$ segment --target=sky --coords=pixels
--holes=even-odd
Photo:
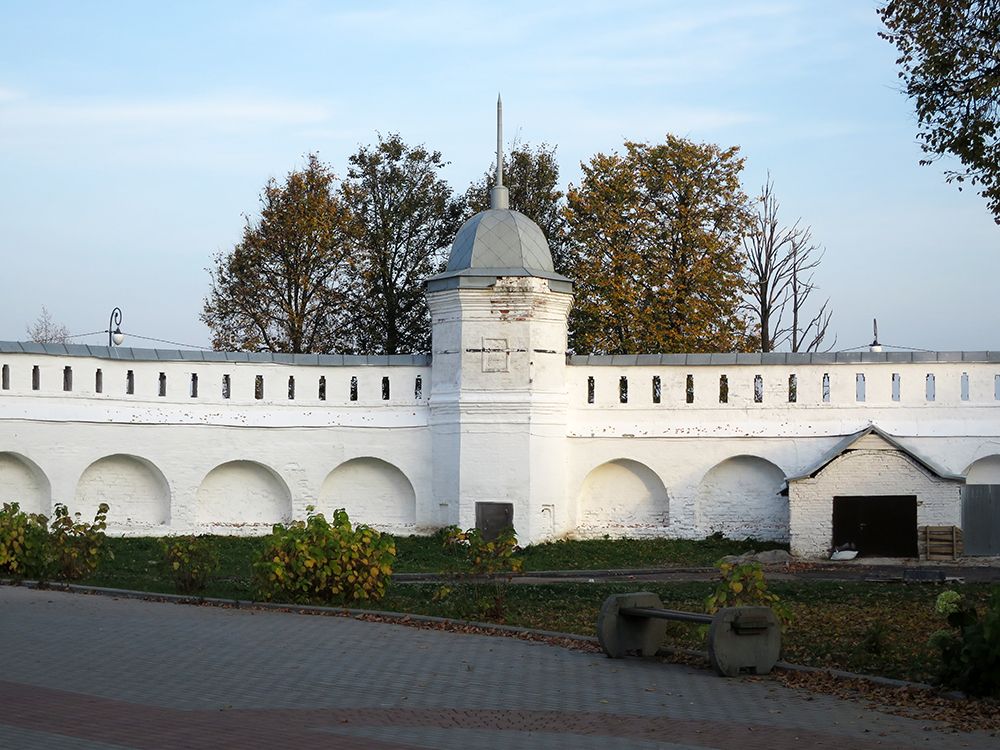
[[[755,196],[769,173],[784,221],[807,224],[826,254],[814,280],[831,302],[836,350],[868,344],[875,316],[883,344],[937,350],[1000,350],[997,306],[990,304],[1000,272],[1000,232],[979,196],[944,182],[944,162],[922,168],[912,104],[900,90],[893,47],[877,37],[880,25],[874,0],[547,2],[276,2],[68,2],[0,0],[0,340],[22,340],[43,306],[73,334],[106,331],[111,310],[120,305],[128,344],[152,346],[151,338],[207,348],[211,334],[199,320],[214,255],[233,248],[269,177],[281,179],[313,151],[343,174],[350,154],[390,132],[437,150],[450,162],[443,175],[459,193],[493,162],[496,95],[503,93],[506,139],[556,145],[564,184],[580,182],[580,162],[620,149],[625,140],[661,142],[667,133],[742,149],[744,189]],[[107,343],[107,334],[75,337],[77,343]]]

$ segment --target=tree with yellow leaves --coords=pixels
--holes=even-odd
[[[570,322],[570,346],[577,353],[605,353],[747,351],[753,349],[753,327],[740,310],[746,285],[741,240],[753,216],[739,179],[743,163],[736,147],[725,149],[668,135],[664,144],[625,142],[625,153],[598,154],[584,165],[581,186],[569,186],[566,214],[570,247],[566,273],[576,281],[576,301]]]

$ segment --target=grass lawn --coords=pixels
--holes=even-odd
[[[927,642],[931,633],[945,626],[932,607],[942,585],[851,582],[777,582],[770,586],[791,608],[793,618],[784,635],[785,658],[791,662],[922,681],[932,678],[937,657]],[[647,589],[658,593],[667,608],[704,611],[704,600],[714,586],[709,582],[671,583],[599,583],[521,584],[507,586],[503,617],[490,616],[483,599],[492,595],[490,584],[396,582],[381,601],[356,606],[393,611],[496,622],[593,636],[599,607],[609,594]],[[524,553],[525,570],[570,570],[711,565],[721,555],[774,546],[714,539],[695,541],[651,539],[647,540],[600,540],[550,543],[527,548]],[[83,583],[172,594],[176,591],[162,564],[161,544],[157,538],[108,539],[114,557]],[[255,599],[251,562],[264,547],[261,538],[215,537],[221,567],[203,595],[222,598]],[[460,570],[462,561],[430,538],[399,538],[396,572],[443,572]],[[702,637],[697,627],[668,623],[669,642],[686,647],[702,647]],[[985,602],[988,586],[949,586]]]

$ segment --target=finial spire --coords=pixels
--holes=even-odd
[[[497,145],[495,185],[490,192],[490,209],[509,209],[509,191],[503,184],[503,148],[502,139],[503,135],[502,114],[502,99],[498,92],[497,109]]]

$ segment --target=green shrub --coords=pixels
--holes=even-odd
[[[507,594],[513,574],[523,570],[523,560],[517,556],[519,551],[515,530],[511,527],[504,529],[493,540],[487,540],[479,529],[473,528],[463,532],[456,527],[451,527],[445,542],[463,551],[466,574],[472,577],[475,614],[494,620],[501,621],[505,620]]]
[[[706,612],[712,614],[726,607],[751,606],[766,606],[771,608],[783,623],[787,624],[791,618],[790,611],[777,594],[770,591],[761,566],[757,563],[736,563],[722,562],[717,565],[720,572],[720,579],[713,593],[708,596],[705,601]]]
[[[198,592],[204,590],[210,577],[215,574],[219,567],[219,554],[215,544],[208,538],[188,535],[170,538],[161,542],[167,575],[172,578],[178,592],[186,594]]]
[[[295,521],[287,525],[277,524],[265,541],[264,551],[254,567],[261,596],[266,600],[276,599],[295,602],[316,601],[346,603],[365,600],[378,600],[384,595],[391,576],[396,550],[393,538],[361,524],[353,528],[347,513],[342,509],[335,510],[331,524],[310,506],[306,521]]]
[[[931,637],[931,643],[939,649],[941,660],[937,678],[945,686],[963,691],[969,695],[1000,697],[1000,586],[992,591],[984,613],[981,616],[975,605],[956,591],[945,591],[937,597],[936,606],[938,613],[945,616],[952,629],[939,631]]]
[[[77,580],[91,574],[109,552],[105,545],[106,518],[109,506],[102,502],[92,523],[81,522],[79,512],[72,517],[64,504],[55,504],[53,521],[40,514],[29,514],[21,511],[17,503],[4,504],[0,517],[0,570],[18,579],[33,578],[43,582],[51,579],[66,580]]]
[[[108,504],[101,502],[92,523],[81,522],[79,512],[72,517],[64,504],[55,504],[54,517],[50,524],[49,533],[49,540],[52,550],[54,577],[60,580],[78,580],[92,573],[110,552],[106,547],[106,519],[109,508]]]
[[[4,503],[0,511],[0,575],[20,580],[27,578],[44,579],[48,576],[50,553],[48,538],[47,519],[43,515],[26,513],[20,509],[19,504],[15,503]]]

